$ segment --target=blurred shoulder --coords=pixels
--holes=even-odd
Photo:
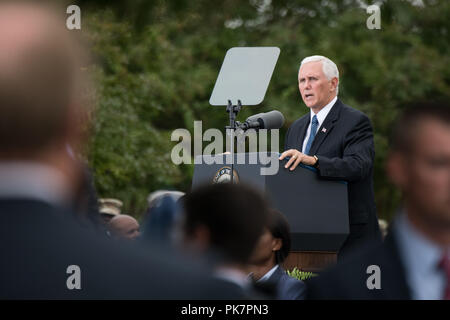
[[[385,245],[378,243],[374,243],[349,257],[343,262],[325,271],[317,276],[306,281],[308,299],[382,299],[384,293],[379,290],[369,290],[367,287],[367,280],[370,275],[367,272],[369,266],[374,265],[378,266],[383,270],[392,270],[390,255]],[[386,276],[384,280],[388,280],[389,275],[385,274]]]

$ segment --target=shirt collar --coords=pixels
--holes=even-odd
[[[23,198],[43,201],[53,205],[65,205],[70,203],[70,189],[67,185],[61,172],[49,166],[33,162],[21,162],[0,162],[0,198]]]
[[[277,269],[279,267],[278,264],[277,264],[258,280],[257,281],[257,282],[261,282],[266,281],[270,278]]]
[[[423,235],[412,225],[407,216],[403,211],[397,219],[395,226],[397,232],[399,244],[402,250],[400,250],[403,260],[406,266],[414,266],[414,272],[423,274],[436,271],[440,260],[444,253],[444,249],[432,242]],[[412,272],[411,270],[406,272]]]
[[[320,127],[330,111],[333,106],[336,102],[337,100],[337,96],[336,96],[324,107],[316,114],[312,111],[312,108],[310,111],[310,119],[312,123],[312,118],[316,115],[319,125],[318,127]]]

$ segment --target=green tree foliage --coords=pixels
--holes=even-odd
[[[394,119],[400,109],[416,100],[450,96],[449,26],[450,1],[381,1],[381,30],[366,29],[366,20],[369,16],[361,5],[366,1],[349,0],[327,1],[286,0],[274,1],[173,1],[119,1],[112,3],[105,1],[78,1],[83,13],[83,30],[88,34],[97,62],[93,69],[98,83],[96,119],[88,157],[95,172],[96,185],[101,196],[116,197],[125,201],[125,212],[138,215],[145,209],[145,199],[149,192],[159,188],[172,188],[186,191],[191,184],[193,166],[175,166],[170,160],[171,149],[176,143],[170,141],[170,133],[177,128],[186,128],[193,132],[193,120],[202,120],[204,130],[211,127],[222,129],[228,123],[224,108],[209,106],[208,101],[226,50],[235,46],[278,46],[282,51],[263,104],[255,108],[244,108],[238,119],[275,108],[284,114],[287,121],[282,131],[280,144],[282,148],[285,131],[293,121],[308,112],[298,92],[297,75],[300,60],[307,55],[318,54],[327,56],[336,62],[340,71],[340,98],[346,103],[368,114],[372,122],[375,134],[376,154],[374,183],[379,216],[389,219],[399,204],[399,195],[387,180],[384,170],[389,144],[388,136]]]

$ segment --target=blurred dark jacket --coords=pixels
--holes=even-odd
[[[384,243],[374,243],[369,247],[356,253],[340,264],[318,276],[310,279],[306,281],[307,289],[307,299],[353,299],[376,300],[402,300],[411,299],[411,294],[406,280],[405,269],[401,260],[395,234],[395,229],[391,229],[388,234]],[[381,289],[368,289],[367,281],[371,274],[367,274],[367,268],[372,265],[379,266],[381,273]]]
[[[42,201],[20,198],[4,198],[0,199],[0,256],[2,257],[0,265],[0,299],[235,299],[239,293],[223,283],[208,277],[202,267],[173,256],[156,246],[151,248],[151,255],[138,248],[124,243],[114,243],[100,237],[91,230],[83,227],[75,220],[70,209],[55,206]],[[66,272],[70,265],[77,265],[81,270],[81,289],[68,290],[67,282],[71,274]]]
[[[275,283],[277,290],[277,300],[301,300],[305,299],[306,293],[306,286],[303,281],[294,278],[288,275],[284,269],[280,266],[278,266],[270,277],[266,281],[270,283]]]
[[[95,187],[93,176],[91,170],[86,166],[84,166],[82,174],[82,181],[76,194],[73,204],[75,215],[80,219],[80,223],[95,228],[93,229],[104,231],[104,228],[101,221],[97,193]]]

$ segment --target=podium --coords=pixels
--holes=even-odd
[[[283,168],[287,160],[279,161],[279,171],[273,175],[261,175],[261,167],[267,167],[271,164],[263,164],[260,160],[260,154],[241,154],[240,163],[237,162],[239,154],[233,154],[234,161],[233,168],[235,181],[248,184],[258,189],[266,195],[270,204],[285,215],[290,225],[292,242],[290,255],[284,264],[284,268],[291,269],[295,267],[303,271],[317,272],[336,261],[336,254],[344,242],[349,232],[347,188],[346,182],[325,180],[319,177],[315,168],[300,165],[293,171]],[[200,185],[224,181],[231,173],[231,155],[209,156],[196,156],[192,189]],[[256,163],[251,163],[251,157],[256,158]],[[212,158],[214,158],[218,163],[212,163]]]

